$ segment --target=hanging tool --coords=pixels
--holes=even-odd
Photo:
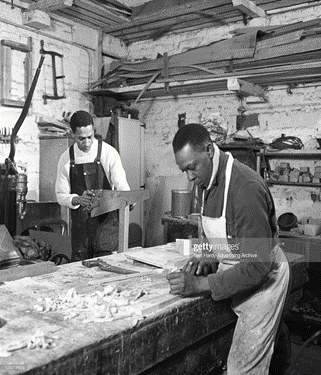
[[[125,269],[120,267],[114,266],[98,258],[97,259],[89,260],[84,260],[82,261],[82,265],[89,268],[98,266],[99,270],[117,273],[122,274],[130,274],[137,273],[139,272],[127,269]]]
[[[65,78],[63,66],[63,55],[54,51],[47,51],[43,48],[44,46],[44,42],[45,41],[41,40],[41,54],[47,54],[51,56],[52,60],[52,67],[53,89],[53,95],[49,95],[45,94],[43,96],[44,104],[47,104],[47,99],[56,100],[62,99],[66,98],[65,94],[64,79]],[[60,58],[61,60],[61,75],[57,76],[56,61],[56,57]],[[63,91],[62,95],[58,95],[58,89],[57,80],[62,80],[62,85],[63,89],[61,90]]]
[[[22,111],[12,131],[10,145],[11,145],[10,150],[9,157],[5,160],[5,164],[0,165],[1,176],[0,177],[1,181],[0,196],[0,223],[4,223],[7,227],[11,235],[15,235],[16,227],[16,203],[19,203],[19,210],[18,214],[22,220],[26,212],[27,177],[25,173],[20,174],[17,170],[14,161],[16,136],[24,121],[28,113],[34,92],[41,70],[45,56],[42,54],[34,77],[29,91],[26,98]]]

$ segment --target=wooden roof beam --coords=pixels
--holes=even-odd
[[[253,1],[249,0],[232,0],[233,6],[240,10],[243,13],[247,15],[252,18],[259,17],[266,18],[267,15],[263,9],[255,4]]]
[[[32,10],[39,10],[52,12],[58,10],[65,9],[63,8],[71,7],[73,4],[73,0],[39,0],[35,2],[30,4],[28,9],[31,11]]]
[[[155,14],[138,17],[130,22],[121,24],[116,27],[110,28],[104,31],[108,33],[114,34],[114,32],[127,30],[137,26],[148,25],[155,22],[163,21],[170,22],[170,18],[176,22],[177,22],[177,17],[183,16],[195,13],[195,11],[205,11],[214,8],[218,8],[221,6],[228,5],[230,0],[215,0],[215,2],[212,0],[200,0],[196,2],[186,4],[182,4],[164,9]]]

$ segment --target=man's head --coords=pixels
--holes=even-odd
[[[75,112],[72,116],[70,120],[70,126],[75,136],[76,141],[78,146],[81,151],[85,152],[89,152],[93,142],[94,138],[94,125],[92,117],[88,112],[80,110],[80,111]]]
[[[181,127],[177,132],[173,140],[173,147],[176,163],[183,172],[186,172],[190,181],[194,181],[197,185],[201,185],[203,187],[208,187],[212,173],[214,149],[213,144],[209,133],[205,127],[199,124],[192,123]]]

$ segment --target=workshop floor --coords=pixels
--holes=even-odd
[[[292,354],[291,367],[287,371],[286,375],[321,375],[321,335],[315,342],[311,342],[307,347],[306,346],[299,357],[297,357],[301,349],[304,342],[309,338],[316,332],[318,331],[319,327],[312,328],[303,323],[294,322],[296,323],[286,321],[289,328],[292,350]],[[226,375],[226,371],[214,371],[211,375]],[[270,374],[273,375],[281,375],[279,374]]]
[[[321,337],[312,342],[306,347],[304,349],[301,355],[297,359],[297,356],[302,346],[302,344],[318,330],[317,328],[307,328],[302,324],[294,323],[292,324],[288,322],[288,326],[290,331],[290,335],[292,347],[292,362],[295,361],[295,364],[291,365],[294,371],[290,371],[288,375],[317,375],[321,374]]]

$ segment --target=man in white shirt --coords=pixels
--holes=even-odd
[[[94,123],[91,115],[85,111],[77,111],[71,116],[70,125],[75,137],[76,143],[62,154],[58,163],[56,184],[55,188],[58,204],[71,208],[72,261],[77,261],[98,256],[110,254],[118,248],[118,211],[113,211],[91,219],[89,209],[92,203],[93,195],[92,190],[102,189],[113,190],[130,190],[119,154],[116,149],[104,142],[94,137]]]

